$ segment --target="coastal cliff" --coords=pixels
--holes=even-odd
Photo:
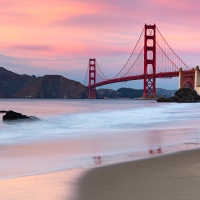
[[[77,98],[86,98],[87,96],[87,88],[79,82],[68,79],[62,76],[56,75],[46,75],[42,77],[37,77],[33,75],[32,76],[26,75],[20,75],[13,72],[9,71],[2,67],[0,67],[0,98],[60,98],[60,99],[64,98],[68,98],[72,99]]]

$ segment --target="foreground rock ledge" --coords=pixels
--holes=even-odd
[[[172,102],[189,103],[200,102],[200,97],[194,89],[188,88],[182,88],[178,90],[175,94],[176,95],[169,98],[164,98],[164,97],[157,99],[157,102]]]
[[[3,117],[3,121],[20,120],[39,120],[39,119],[33,116],[27,116],[20,113],[15,112],[10,110],[11,111],[7,111],[6,113]]]

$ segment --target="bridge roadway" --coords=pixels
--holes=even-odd
[[[130,76],[119,78],[117,78],[111,79],[96,83],[97,84],[92,84],[91,83],[90,88],[94,88],[100,86],[109,84],[114,83],[121,82],[125,82],[135,80],[139,80],[151,78],[167,78],[178,77],[179,75],[179,71],[174,71],[176,72],[163,72],[162,74],[162,72],[154,74],[150,74],[144,75],[145,74],[140,75]],[[182,71],[182,76],[194,75],[195,71],[193,68],[192,70],[188,70]]]

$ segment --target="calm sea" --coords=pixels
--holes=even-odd
[[[90,167],[97,165],[115,163],[157,155],[164,153],[193,148],[199,148],[200,112],[200,104],[196,103],[192,104],[162,103],[157,103],[153,101],[119,100],[66,100],[10,99],[0,99],[0,110],[11,110],[40,118],[40,121],[30,122],[4,122],[0,119],[0,157],[1,161],[0,170],[0,179],[12,177],[61,170],[78,168],[83,167]],[[4,115],[0,113],[0,118]]]

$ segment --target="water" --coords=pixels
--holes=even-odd
[[[200,113],[200,104],[157,103],[153,101],[117,100],[50,100],[18,99],[0,99],[0,110],[13,110],[31,116],[35,116],[41,119],[41,121],[29,122],[4,122],[0,121],[0,160],[2,161],[0,167],[0,179],[46,172],[84,167],[92,167],[97,164],[106,164],[125,161],[152,156],[149,152],[153,151],[153,155],[159,155],[163,153],[199,147]]]

